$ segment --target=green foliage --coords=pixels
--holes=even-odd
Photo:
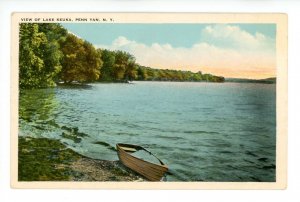
[[[130,54],[123,51],[116,51],[115,54],[115,63],[112,70],[114,79],[117,80],[126,80],[130,79],[131,80],[136,77],[135,68],[136,70],[135,62],[135,58],[131,55]]]
[[[138,74],[137,71],[138,65],[136,64],[134,56],[126,52],[122,51],[111,51],[104,49],[105,50],[98,49],[98,52],[101,52],[101,58],[103,61],[103,65],[101,71],[101,76],[99,80],[102,81],[123,81],[134,80],[136,79]]]
[[[93,45],[77,37],[72,34],[68,34],[65,40],[61,44],[61,49],[63,53],[64,57],[62,63],[62,69],[60,75],[61,80],[67,83],[70,83],[74,81],[83,82],[90,82],[98,79],[100,75],[100,69],[102,65],[101,57],[99,52],[93,47]]]
[[[125,52],[119,51],[118,50],[115,54],[115,63],[113,67],[112,68],[112,73],[114,80],[120,80],[124,78],[124,74],[126,69],[127,62],[127,58],[125,54]]]
[[[111,51],[98,49],[97,51],[98,51],[101,56],[103,63],[101,70],[101,74],[99,79],[102,81],[111,81],[112,79],[112,67],[114,66],[115,62],[115,52]]]
[[[25,23],[21,23],[20,26],[20,30],[19,35],[20,39],[19,48],[19,80],[20,88],[43,88],[51,86],[55,86],[55,81],[57,78],[57,76],[61,69],[61,64],[60,62],[63,56],[60,50],[60,47],[58,41],[63,39],[66,30],[57,24],[47,24]]]
[[[45,50],[42,47],[47,43],[47,39],[45,33],[39,32],[39,28],[37,24],[20,24],[20,31],[19,35],[20,39],[19,50],[19,75],[20,79],[19,83],[21,88],[27,88],[29,87],[34,88],[38,88],[47,86],[47,79],[43,76],[45,72],[45,65],[43,59]]]
[[[96,50],[93,45],[69,33],[61,25],[54,23],[21,23],[20,25],[19,68],[19,84],[20,88],[43,88],[55,86],[58,81],[62,80],[69,83],[73,81],[82,82],[89,82],[98,80],[102,64],[101,53]]]
[[[65,40],[65,35],[66,37],[67,32],[61,25],[53,23],[48,23],[44,24],[39,24],[39,30],[44,33],[45,33],[48,40],[48,42],[42,47],[45,51],[44,63],[45,65],[46,71],[48,75],[47,76],[52,82],[57,81],[58,81],[58,74],[60,73],[62,66],[61,67],[61,62],[63,58],[63,54],[60,49],[60,43]]]
[[[39,139],[31,138],[19,137],[18,166],[19,164],[18,175],[18,181],[38,181],[61,180],[69,180],[72,171],[69,164],[82,157],[81,156],[65,146],[58,141],[45,138],[37,138]]]
[[[124,51],[114,51],[97,49],[90,43],[70,33],[59,24],[55,23],[21,23],[19,35],[20,36],[19,55],[19,82],[20,88],[43,88],[55,86],[57,82],[62,81],[66,83],[78,82],[80,83],[98,81],[111,81],[113,82],[137,80],[164,81],[196,81],[219,82],[224,82],[224,78],[215,76],[210,74],[203,74],[200,72],[195,73],[188,71],[182,71],[163,69],[155,69],[148,67],[141,66],[137,64],[134,56]]]
[[[134,61],[130,61],[127,65],[126,71],[125,72],[125,76],[126,80],[130,80],[131,81],[136,79],[137,77],[137,65]]]
[[[191,81],[196,82],[200,81],[215,82],[224,82],[224,77],[215,76],[210,74],[202,74],[201,70],[200,72],[194,73],[190,71],[175,70],[163,69],[155,69],[148,67],[142,66],[138,66],[137,71],[137,80],[159,81]]]

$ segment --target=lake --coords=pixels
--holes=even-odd
[[[114,148],[117,143],[125,143],[142,145],[153,153],[169,166],[170,172],[166,177],[167,181],[209,181],[220,182],[259,181],[272,182],[276,180],[276,84],[232,83],[177,82],[133,82],[132,84],[112,83],[98,83],[77,87],[59,86],[55,88],[20,91],[19,106],[19,136],[46,137],[59,140],[66,145],[79,153],[92,158],[107,160],[118,160],[117,154]]]

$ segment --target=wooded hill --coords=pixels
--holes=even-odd
[[[91,43],[76,36],[69,32],[59,24],[55,23],[21,23],[19,35],[19,84],[20,88],[45,88],[55,86],[57,82],[71,83],[75,81],[80,83],[93,82],[123,82],[135,80],[146,81],[195,81],[218,82],[224,82],[224,77],[215,76],[210,74],[204,74],[200,71],[196,73],[190,71],[186,71],[162,69],[155,69],[139,65],[136,61],[134,56],[124,51],[114,51],[103,49],[97,49]]]
[[[260,79],[251,79],[235,78],[226,78],[225,80],[226,82],[241,83],[257,83],[268,84],[272,84],[276,83],[276,77],[270,77],[272,78]]]

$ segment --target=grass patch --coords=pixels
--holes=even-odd
[[[59,141],[45,138],[29,138],[19,137],[19,150],[18,167],[19,165],[18,173],[18,177],[19,181],[42,181],[69,180],[71,172],[72,172],[69,168],[70,163],[80,158],[81,156],[72,150],[67,148],[61,143]]]

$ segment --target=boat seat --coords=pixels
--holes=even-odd
[[[137,150],[137,149],[129,147],[124,147],[122,146],[121,148],[126,151],[131,152],[136,152]]]

